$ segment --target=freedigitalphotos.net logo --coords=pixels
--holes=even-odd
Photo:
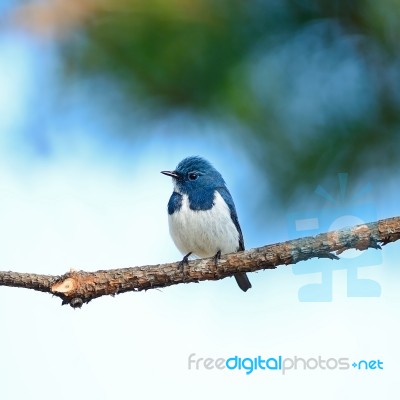
[[[369,370],[383,370],[383,362],[379,359],[365,360],[363,359],[351,362],[349,357],[333,358],[335,357],[325,358],[321,356],[307,358],[295,356],[291,357],[284,357],[281,355],[267,358],[259,355],[256,357],[240,357],[236,355],[228,358],[197,357],[195,352],[188,356],[188,369],[191,370],[242,370],[248,375],[252,374],[255,371],[278,371],[284,376],[288,371],[311,370]]]

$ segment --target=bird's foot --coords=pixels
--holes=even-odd
[[[213,256],[214,260],[215,267],[217,267],[218,263],[219,259],[220,261],[221,255],[221,250],[218,250],[214,257]]]
[[[216,275],[217,268],[218,264],[219,259],[220,261],[221,256],[221,252],[219,249],[216,254],[213,256],[214,264],[214,278]]]
[[[193,253],[191,252],[189,252],[189,253],[185,255],[181,261],[179,262],[178,267],[179,271],[183,273],[184,271],[184,266],[187,265],[188,265],[188,260],[189,256]]]

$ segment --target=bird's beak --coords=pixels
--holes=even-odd
[[[161,171],[162,174],[169,176],[173,177],[171,178],[177,178],[175,179],[179,178],[179,175],[174,171]]]

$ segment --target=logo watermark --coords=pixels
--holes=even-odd
[[[372,190],[369,184],[352,194],[348,192],[348,173],[338,173],[339,194],[332,195],[323,186],[318,186],[315,192],[325,202],[325,206],[318,209],[293,212],[288,215],[288,224],[289,238],[296,238],[300,236],[313,236],[317,234],[374,221],[376,220],[376,211],[374,205],[368,198]],[[300,302],[331,302],[333,297],[333,271],[344,270],[347,275],[347,297],[379,297],[382,289],[377,281],[370,279],[362,279],[358,277],[359,268],[382,264],[382,256],[380,251],[375,250],[361,251],[350,249],[340,255],[340,261],[324,261],[320,259],[316,262],[307,262],[294,265],[292,269],[295,275],[302,275],[320,273],[322,282],[305,285],[299,289],[298,296]]]
[[[380,359],[351,361],[349,357],[345,357],[335,358],[336,357],[325,358],[319,355],[315,357],[307,358],[295,356],[291,357],[286,357],[279,355],[272,357],[259,356],[253,357],[240,357],[236,355],[229,358],[197,357],[196,353],[191,353],[188,357],[188,370],[226,370],[231,371],[235,370],[244,371],[247,376],[256,371],[260,372],[267,371],[277,371],[284,375],[289,371],[326,370],[383,370],[383,363]]]

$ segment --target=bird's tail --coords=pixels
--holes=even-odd
[[[234,276],[239,287],[245,292],[252,287],[252,286],[246,274],[247,273],[235,273]]]

